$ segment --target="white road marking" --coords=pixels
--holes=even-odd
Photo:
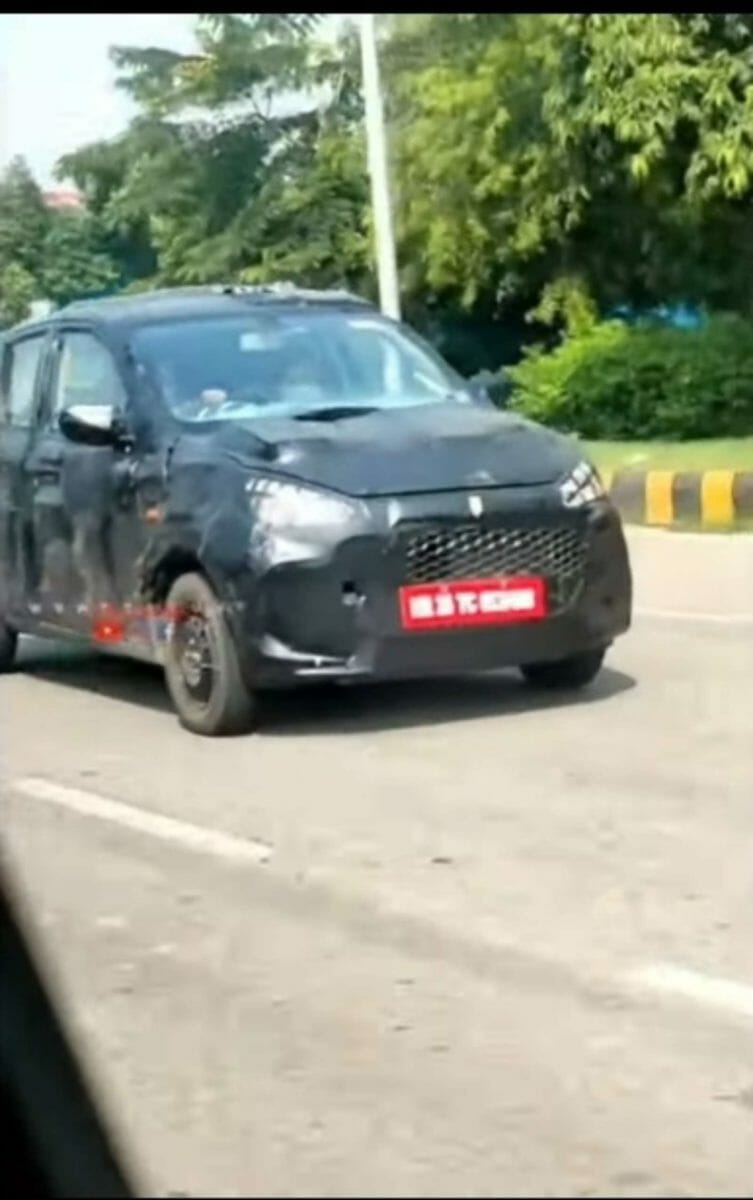
[[[677,621],[701,622],[749,626],[753,626],[753,614],[729,614],[702,612],[697,613],[685,610],[680,610],[645,608],[635,608],[634,615],[639,618],[658,619]],[[753,607],[753,597],[751,602]]]
[[[260,842],[245,839],[137,808],[92,792],[80,790],[37,777],[26,777],[11,781],[10,786],[16,792],[69,810],[85,816],[107,821],[191,850],[229,861],[260,864],[269,860],[272,848]],[[753,986],[730,980],[711,976],[669,963],[656,963],[636,969],[620,977],[621,986],[630,991],[644,991],[676,997],[738,1017],[753,1019]],[[152,949],[156,954],[169,954],[173,947],[161,945]]]
[[[674,995],[701,1005],[718,1009],[739,1016],[753,1018],[753,987],[734,981],[715,977],[674,965],[658,963],[641,968],[633,972],[626,979],[631,986],[669,995]]]
[[[139,808],[90,792],[55,783],[41,778],[28,777],[11,781],[12,789],[32,798],[54,804],[85,816],[101,819],[194,851],[235,862],[264,863],[270,858],[271,848],[263,843],[245,839]]]

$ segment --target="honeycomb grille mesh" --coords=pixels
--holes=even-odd
[[[453,527],[432,526],[403,533],[401,539],[406,584],[440,583],[468,579],[482,579],[533,574],[545,578],[549,585],[550,605],[556,612],[573,601],[583,579],[586,550],[584,535],[576,529],[561,527],[520,529],[510,528],[483,529],[470,525]]]

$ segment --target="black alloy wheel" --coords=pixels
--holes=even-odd
[[[178,577],[170,590],[166,604],[171,631],[165,654],[165,675],[168,688],[181,724],[190,731],[205,736],[225,736],[249,732],[255,725],[257,708],[254,696],[243,678],[236,646],[221,605],[207,580],[196,572]]]

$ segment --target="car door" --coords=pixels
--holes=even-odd
[[[88,328],[61,328],[55,336],[54,365],[42,398],[40,425],[27,454],[24,467],[33,510],[32,556],[35,599],[43,611],[45,622],[64,629],[89,634],[95,627],[100,612],[119,603],[111,547],[111,531],[116,502],[118,466],[124,451],[113,446],[87,445],[73,442],[62,433],[59,421],[62,410],[79,406],[108,406],[119,412],[125,409],[125,390],[114,358],[108,347]]]
[[[41,381],[48,359],[51,340],[49,332],[43,329],[5,339],[0,364],[0,611],[25,620],[32,585],[32,547],[29,504],[24,469],[39,410]]]
[[[43,389],[41,428],[25,464],[34,497],[35,518],[34,559],[45,610],[54,626],[120,645],[122,650],[151,661],[155,655],[154,630],[139,611],[142,561],[161,515],[166,483],[160,438],[153,425],[153,412],[143,412],[126,386],[115,354],[93,329],[66,324],[57,333],[48,389]],[[122,435],[109,444],[92,444],[71,440],[61,429],[61,414],[75,410],[100,419],[104,412],[116,417]]]

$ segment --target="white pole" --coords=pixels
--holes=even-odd
[[[400,320],[400,300],[387,157],[386,138],[375,29],[375,14],[360,14],[359,28],[360,33],[367,147],[374,219],[378,278],[381,310],[384,314],[396,320]]]

